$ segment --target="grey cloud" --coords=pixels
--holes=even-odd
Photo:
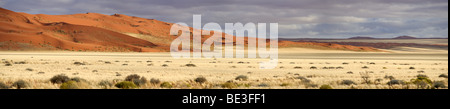
[[[385,38],[389,38],[394,36],[405,35],[417,36],[426,37],[437,37],[448,36],[448,19],[416,19],[402,20],[396,19],[372,19],[371,21],[360,23],[332,23],[310,24],[304,24],[293,26],[296,28],[288,28],[284,30],[287,33],[290,31],[295,31],[296,34],[304,34],[303,38],[304,37],[319,37],[334,38],[341,37],[364,36],[371,36]],[[291,37],[303,37],[301,36],[290,36],[287,34],[282,34]],[[316,34],[309,34],[311,33],[318,33]],[[429,34],[434,33],[436,34]]]

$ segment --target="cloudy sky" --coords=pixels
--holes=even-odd
[[[356,36],[367,36],[383,38],[389,38],[403,35],[407,35],[425,38],[430,37],[448,37],[448,0],[0,0],[0,6],[10,10],[35,14],[50,14],[55,15],[93,12],[105,14],[112,14],[117,13],[147,18],[160,20],[173,23],[180,22],[192,23],[192,14],[202,14],[202,23],[215,22],[223,26],[226,23],[234,23],[238,22],[245,23],[279,23],[279,36],[285,38],[346,38]]]

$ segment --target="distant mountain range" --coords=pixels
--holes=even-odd
[[[349,38],[347,39],[376,39],[376,38],[365,36],[358,36]]]
[[[416,37],[408,36],[400,36],[393,38],[394,39],[418,39]]]
[[[411,36],[400,36],[392,38],[377,38],[365,36],[355,36],[357,37],[352,37],[347,39],[449,39],[447,38],[441,38],[437,37],[433,38],[419,38]]]
[[[419,38],[411,36],[400,36],[392,38],[378,38],[367,36],[354,36],[356,37],[344,38],[278,38],[281,40],[297,40],[295,41],[302,40],[334,40],[351,39],[449,39],[447,38],[440,37],[424,38]]]
[[[310,42],[317,43],[329,43],[343,45],[349,45],[361,47],[371,47],[381,49],[391,49],[397,47],[409,47],[424,48],[428,48],[444,50],[448,50],[448,44],[445,44],[445,40],[441,40],[439,39],[449,39],[447,38],[420,38],[409,36],[400,36],[392,38],[377,38],[365,36],[355,36],[357,37],[353,37],[345,39],[328,39],[310,38],[306,38],[284,39],[279,39],[281,40],[292,41],[302,43]],[[436,39],[440,40],[440,41],[436,41],[436,40],[431,41],[423,40],[426,42],[436,42],[434,43],[424,43],[419,40],[422,39]],[[406,40],[409,39],[418,39],[417,41],[415,40]]]

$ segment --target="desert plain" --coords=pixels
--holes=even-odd
[[[259,69],[258,63],[269,59],[227,58],[202,58],[198,59],[188,58],[172,58],[170,53],[143,53],[131,52],[127,53],[109,52],[82,52],[60,51],[1,51],[0,56],[2,63],[0,67],[0,82],[10,85],[19,80],[24,80],[30,86],[24,89],[59,89],[62,84],[54,84],[49,80],[54,76],[62,74],[71,78],[78,77],[83,79],[86,83],[82,88],[91,89],[118,89],[117,87],[98,84],[106,81],[113,84],[123,81],[129,75],[136,74],[147,79],[144,83],[140,85],[138,89],[318,89],[327,84],[334,89],[416,89],[421,87],[412,81],[419,75],[426,75],[433,83],[426,86],[430,89],[436,81],[448,87],[448,65],[448,51],[442,50],[436,50],[429,52],[395,51],[381,52],[362,52],[335,50],[322,50],[302,48],[281,48],[279,52],[278,66],[274,69]],[[199,77],[203,77],[206,81],[199,82],[195,80]],[[170,87],[162,86],[161,83],[169,83]],[[402,81],[399,83],[389,83],[394,80]],[[11,63],[8,67],[5,63]]]

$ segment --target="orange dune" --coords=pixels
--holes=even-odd
[[[144,52],[156,52],[161,51],[156,45],[150,42],[106,29],[83,25],[79,25],[75,23],[68,23],[63,20],[62,22],[55,21],[42,21],[39,16],[49,16],[47,15],[32,15],[24,13],[17,13],[4,9],[0,8],[0,29],[0,42],[8,42],[8,44],[25,44],[48,49],[53,50],[85,51],[114,51],[123,52],[127,51]],[[79,21],[76,19],[62,18],[58,16],[53,17],[63,19],[70,21]],[[25,48],[21,48],[13,47],[13,49],[27,49]],[[2,48],[7,48],[3,46]]]
[[[95,13],[90,13],[67,15],[54,15],[18,13],[0,7],[0,50],[34,50],[32,49],[55,50],[84,51],[129,52],[167,52],[170,48],[170,42],[178,37],[169,35],[170,29],[174,23],[168,23],[156,20],[124,15],[121,14],[107,15]],[[333,44],[328,45],[323,43],[303,42],[279,41],[280,47],[302,47],[322,49],[332,49],[358,51],[379,51],[373,48],[352,46]],[[144,38],[138,38],[127,35],[127,32],[166,41],[164,43],[159,41],[151,40]],[[213,35],[202,35],[201,42],[205,41]],[[191,32],[200,30],[189,27]],[[245,38],[244,44],[248,45],[248,38]],[[234,36],[232,43],[236,44],[236,37]],[[222,38],[226,35],[223,33],[217,33],[222,34]],[[192,34],[190,38],[192,39]]]

